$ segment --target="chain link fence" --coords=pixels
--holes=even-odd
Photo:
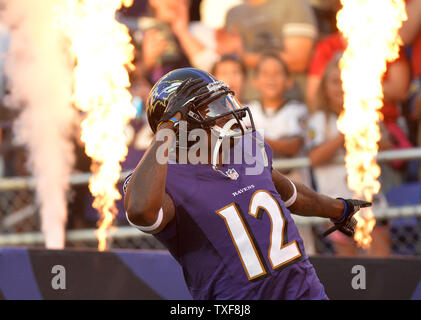
[[[32,179],[23,178],[10,178],[8,179],[0,179],[0,246],[43,246],[43,238],[40,232],[40,218],[39,209],[36,205]],[[375,212],[377,219],[377,224],[382,231],[381,236],[383,249],[388,254],[411,255],[421,255],[421,204],[392,208],[387,208],[380,212]],[[83,211],[83,206],[75,206],[69,205],[69,220],[66,247],[73,248],[97,248],[97,240],[94,232],[96,223],[91,217],[87,217]],[[114,249],[118,248],[129,249],[165,249],[162,244],[152,236],[141,232],[129,226],[125,220],[124,215],[120,213],[109,241],[109,248]],[[329,224],[326,220],[315,218],[307,218],[294,216],[297,226],[304,226],[311,231],[314,249],[312,254],[327,255],[339,254],[338,239],[322,238],[322,233],[328,228]],[[72,193],[81,192],[74,189],[78,186],[84,193],[88,192],[87,185],[89,174],[72,175],[71,183],[74,188]],[[274,161],[274,165],[278,168],[295,167],[303,167],[309,164],[306,158],[293,160],[289,159],[284,162],[280,160]],[[380,158],[386,156],[390,159],[403,158],[421,158],[421,148],[416,148],[412,156],[408,150],[394,155],[389,154],[379,154]],[[354,248],[353,254],[362,253],[358,248]],[[123,172],[121,178],[125,177],[128,172]],[[352,242],[347,244],[352,248]],[[81,198],[75,197],[76,201]]]
[[[14,233],[31,232],[40,230],[40,217],[36,206],[34,203],[34,191],[27,189],[20,190],[7,190],[0,191],[0,233]]]

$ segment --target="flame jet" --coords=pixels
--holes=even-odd
[[[133,69],[134,48],[127,27],[119,23],[116,19],[116,12],[123,6],[132,6],[132,0],[67,0],[64,5],[57,8],[58,23],[68,38],[75,61],[74,76],[74,89],[73,100],[76,107],[85,113],[81,126],[81,138],[85,145],[85,153],[92,158],[93,162],[91,169],[93,173],[89,186],[91,192],[95,199],[93,205],[101,214],[97,235],[99,242],[98,248],[101,252],[107,248],[107,231],[112,225],[116,213],[115,201],[122,198],[116,187],[121,170],[120,162],[124,160],[128,151],[124,130],[129,121],[136,115],[131,102],[132,98],[128,89],[130,85],[128,69]]]
[[[379,192],[380,184],[377,179],[380,175],[380,169],[375,160],[378,150],[378,143],[381,138],[379,124],[381,117],[380,109],[383,104],[382,78],[386,70],[387,63],[397,59],[399,55],[399,47],[402,43],[398,33],[403,21],[407,19],[404,0],[341,0],[343,7],[337,14],[337,26],[347,41],[347,47],[340,61],[341,75],[344,92],[344,111],[338,119],[338,128],[345,136],[346,156],[345,160],[348,173],[348,185],[357,197],[363,197],[368,201],[372,201],[373,195]],[[375,225],[375,219],[371,209],[367,208],[359,212],[356,216],[358,223],[354,238],[360,246],[366,249],[370,247],[372,239],[370,234]]]

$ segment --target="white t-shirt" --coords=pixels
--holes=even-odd
[[[306,105],[294,100],[290,100],[279,110],[274,112],[269,109],[264,110],[260,102],[258,101],[254,101],[248,104],[248,106],[252,114],[256,129],[264,131],[260,132],[266,137],[270,139],[277,139],[285,137],[291,137],[298,136],[305,137],[304,124],[308,116],[308,110]]]
[[[341,164],[323,164],[313,168],[313,174],[318,192],[334,198],[339,197],[348,198],[352,198],[353,194],[347,185],[347,171],[345,165]],[[337,115],[333,113],[327,113],[320,111],[318,111],[310,117],[308,124],[308,130],[306,140],[306,148],[309,150],[323,143],[336,137],[339,133],[337,126]],[[344,156],[345,154],[345,149],[341,148],[336,152],[335,157],[339,155]]]
[[[249,107],[253,117],[254,123],[256,128],[263,137],[273,140],[290,137],[305,137],[305,123],[308,117],[308,110],[305,104],[299,102],[294,100],[290,100],[280,109],[274,112],[271,110],[264,109],[259,101],[254,101],[246,105]],[[310,174],[308,168],[302,168],[298,169],[294,169],[285,174],[289,178],[294,181],[300,182],[308,186],[311,186]],[[304,154],[301,151],[297,156]]]

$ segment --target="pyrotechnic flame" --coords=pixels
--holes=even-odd
[[[347,40],[347,48],[340,62],[341,74],[344,92],[344,111],[338,119],[338,127],[345,135],[345,144],[347,152],[345,161],[348,172],[348,185],[357,197],[363,197],[368,201],[372,201],[373,195],[379,192],[380,184],[377,180],[380,174],[380,169],[375,160],[378,149],[378,143],[381,137],[379,126],[381,115],[379,111],[383,103],[382,78],[386,70],[387,63],[398,58],[401,42],[398,31],[406,17],[405,5],[404,0],[384,0],[380,1],[366,0],[341,0],[343,7],[337,14],[337,26]],[[369,248],[372,240],[370,234],[375,225],[375,219],[371,209],[363,209],[356,218],[358,222],[355,239],[360,247]]]
[[[131,6],[134,0],[68,0],[65,7],[60,7],[60,22],[61,26],[71,42],[71,49],[77,62],[74,71],[74,94],[73,99],[76,106],[87,114],[81,125],[82,131],[81,138],[85,145],[85,152],[94,160],[91,168],[93,175],[90,181],[89,188],[95,199],[93,205],[101,214],[97,235],[99,242],[98,248],[101,252],[107,248],[107,231],[112,225],[116,213],[115,201],[122,198],[116,187],[121,170],[120,162],[124,160],[128,150],[124,133],[124,128],[135,115],[135,111],[131,103],[132,97],[128,90],[130,83],[127,68],[133,69],[134,48],[130,43],[131,39],[127,28],[115,19],[116,11],[123,6]]]

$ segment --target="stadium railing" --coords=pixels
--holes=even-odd
[[[34,202],[34,179],[29,177],[0,178],[0,246],[13,246],[17,245],[38,246],[43,245],[44,240],[39,225],[38,209]],[[420,241],[421,225],[419,221],[421,216],[421,201],[417,203],[395,207],[391,206],[373,211],[377,219],[397,219],[406,218],[409,222],[405,225],[405,219],[399,224],[403,229],[397,231],[395,247],[409,246],[414,249],[409,251],[415,254],[421,254],[421,245]],[[162,248],[161,244],[150,235],[139,231],[129,226],[118,226],[109,231],[111,248]],[[96,235],[94,229],[84,229],[80,230],[67,230],[66,237],[67,245],[71,247],[96,247]],[[396,160],[406,160],[421,159],[421,148],[413,148],[409,149],[378,152],[377,162],[386,162]],[[285,169],[311,167],[310,158],[304,157],[286,159],[274,159],[273,167],[277,169]],[[311,225],[315,227],[327,222],[325,218],[306,217],[294,216],[295,222],[299,225]],[[91,173],[81,173],[71,175],[70,184],[74,186],[88,184]],[[334,158],[333,163],[344,163],[344,157]],[[123,181],[129,172],[121,172],[120,181]],[[16,206],[20,209],[12,209],[17,202],[24,203]],[[17,229],[12,226],[21,225]],[[21,222],[27,220],[26,224]]]

